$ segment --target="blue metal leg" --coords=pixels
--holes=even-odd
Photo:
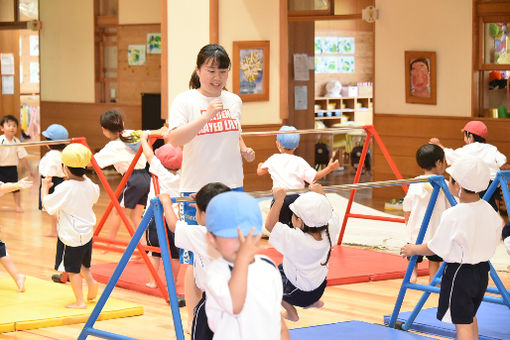
[[[172,271],[171,263],[165,230],[164,231],[165,225],[162,218],[163,210],[160,202],[158,198],[151,199],[151,204],[154,208],[154,217],[155,217],[157,233],[159,241],[165,275],[170,302],[174,325],[177,340],[184,340],[184,334],[178,304],[174,279]]]
[[[78,338],[80,340],[86,339],[87,335],[95,335],[99,336],[93,326],[97,320],[98,317],[115,286],[126,266],[136,247],[144,233],[153,215],[153,209],[151,205],[144,215],[142,220],[135,233],[129,243],[116,268],[94,308]],[[131,338],[125,337],[111,333],[112,338],[132,339]],[[101,334],[109,334],[106,332],[100,331]]]

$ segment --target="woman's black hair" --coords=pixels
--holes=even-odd
[[[197,89],[201,87],[200,80],[196,70],[209,60],[212,59],[213,64],[220,69],[230,69],[231,63],[230,59],[227,53],[224,48],[220,45],[216,44],[208,44],[203,47],[199,52],[197,56],[196,64],[196,68],[193,72],[190,79],[189,84],[189,89]]]
[[[122,115],[119,111],[115,110],[108,110],[101,115],[100,120],[100,124],[103,128],[112,132],[116,132],[120,133],[120,140],[126,143],[130,143],[133,142],[132,137],[125,137],[121,135],[124,130],[124,125]]]
[[[221,193],[231,191],[229,187],[224,184],[220,182],[213,182],[205,185],[196,193],[195,200],[197,207],[200,211],[205,212],[208,205],[211,199],[217,195]]]
[[[486,139],[478,135],[472,133],[468,131],[464,131],[465,136],[468,138],[471,136],[473,136],[475,142],[484,143],[486,143]]]
[[[331,253],[331,249],[332,243],[329,231],[329,225],[327,224],[323,226],[317,227],[310,227],[303,223],[303,227],[302,231],[305,233],[320,233],[325,230],[328,238],[328,241],[330,246],[329,248],[327,257],[324,263],[321,263],[322,266],[326,266],[329,261]]]
[[[421,168],[426,170],[430,170],[435,167],[438,160],[443,161],[445,156],[443,149],[437,145],[433,144],[425,144],[418,149],[416,153],[416,160],[418,164]]]
[[[87,169],[85,168],[71,167],[67,166],[67,167],[71,173],[72,174],[79,177],[84,176],[87,171]]]

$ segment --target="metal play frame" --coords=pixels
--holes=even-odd
[[[408,267],[401,286],[389,324],[389,327],[396,328],[400,328],[404,330],[409,330],[412,324],[431,293],[440,293],[440,288],[435,286],[441,282],[441,277],[445,267],[444,261],[429,285],[410,283],[410,278],[416,263],[417,255],[411,257]],[[416,244],[422,244],[440,189],[442,189],[452,206],[458,204],[449,191],[443,176],[433,176],[428,179],[434,188],[417,238]],[[503,304],[510,308],[510,290],[506,289],[490,261],[490,275],[496,286],[487,288],[487,293],[500,294],[500,298],[488,295],[485,295],[483,301],[494,303]],[[407,289],[419,290],[424,292],[422,296],[409,317],[405,322],[397,322],[397,318],[401,308]],[[499,185],[501,186],[506,206],[510,209],[510,195],[507,182],[510,180],[510,171],[499,171],[495,179],[489,187],[483,198],[486,202],[492,196]]]

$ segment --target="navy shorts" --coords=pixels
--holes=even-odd
[[[291,220],[293,213],[288,206],[292,203],[299,197],[299,194],[289,194],[285,197],[279,216],[279,222],[280,222],[287,225],[291,227],[293,227]],[[271,202],[271,207],[272,207],[274,203],[274,198]]]
[[[201,300],[198,303],[193,310],[193,318],[191,332],[191,340],[208,340],[213,339],[214,334],[208,325],[208,321],[205,308],[206,296],[205,292],[203,292]]]
[[[292,305],[302,307],[307,307],[320,300],[325,290],[327,283],[326,279],[322,282],[320,286],[315,289],[311,291],[303,291],[297,288],[289,281],[284,272],[282,263],[278,267],[282,278],[283,288],[283,301],[287,302]]]
[[[437,255],[434,254],[434,255],[425,256],[427,259],[432,262],[443,262],[443,259]],[[424,256],[418,256],[417,259],[416,263],[420,263],[424,260],[423,259]],[[412,257],[407,257],[408,262],[411,258]]]
[[[4,242],[0,241],[0,258],[8,256],[7,255],[6,246]]]
[[[137,205],[141,205],[145,206],[147,202],[148,194],[150,190],[150,181],[151,177],[147,170],[143,169],[135,169],[132,173],[128,180],[126,185],[123,191],[119,197],[119,203],[124,207],[130,209],[134,209]]]
[[[156,247],[160,247],[159,239],[158,238],[155,220],[156,219],[152,218],[148,226],[146,231],[146,235],[147,245]],[[179,249],[175,245],[175,234],[167,229],[168,242],[170,247],[170,254],[172,259],[179,259]],[[161,257],[161,253],[157,252],[146,252],[151,254],[151,256],[156,257]]]
[[[17,166],[0,166],[0,181],[4,183],[14,183],[18,182],[18,173]],[[17,191],[13,191],[13,192],[17,192],[20,190],[15,190]]]
[[[474,265],[470,264],[447,263],[443,274],[437,312],[437,319],[442,320],[449,308],[450,310],[452,324],[471,324],[481,303],[487,288],[489,272],[489,266],[488,262],[482,262]]]
[[[61,177],[57,177],[53,176],[52,179],[53,186],[49,188],[48,194],[50,194],[54,192],[56,186],[63,182],[64,180],[65,179]],[[39,210],[43,210],[41,197],[41,193],[42,181],[44,178],[44,176],[41,176],[40,184],[39,189]]]
[[[58,238],[57,244],[56,259],[55,266],[55,270],[59,271],[63,271],[76,274],[80,273],[82,264],[85,268],[90,268],[91,263],[92,243],[92,239],[86,244],[81,246],[75,247],[71,247],[66,245]],[[63,268],[60,267],[63,265]]]

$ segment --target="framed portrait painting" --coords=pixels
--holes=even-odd
[[[427,104],[436,105],[436,56],[435,52],[409,51],[405,51],[405,79],[406,103]]]
[[[239,95],[244,102],[255,101],[265,101],[269,100],[269,41],[233,41],[233,92]]]

